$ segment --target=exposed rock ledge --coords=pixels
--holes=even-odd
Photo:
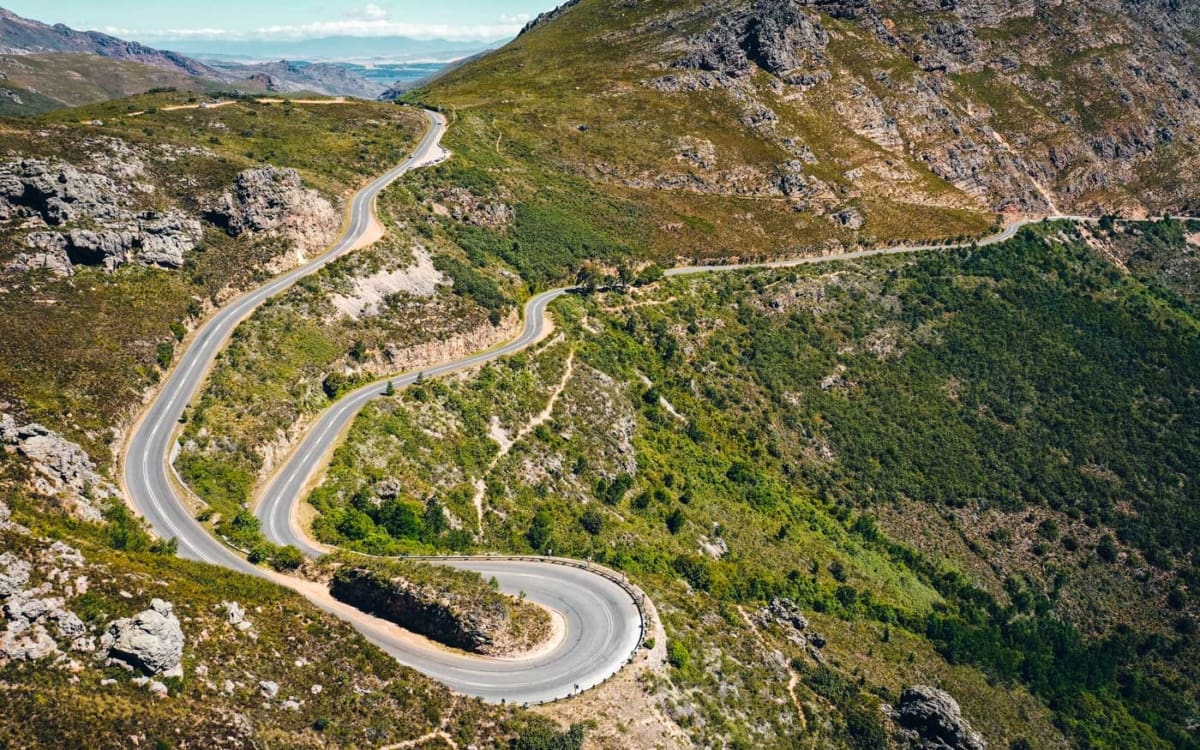
[[[938,689],[921,685],[907,687],[903,692],[899,704],[892,716],[905,731],[911,747],[921,750],[986,750],[987,744],[962,716],[959,704],[950,694]]]
[[[131,195],[107,176],[82,171],[69,164],[27,158],[0,163],[0,222],[15,218],[27,219],[52,231],[35,231],[26,236],[25,245],[31,251],[17,256],[9,265],[16,270],[46,269],[60,276],[70,275],[75,265],[98,265],[111,270],[128,262],[172,268],[182,267],[185,254],[194,249],[204,236],[201,222],[178,211],[135,211],[130,208]]]
[[[448,646],[490,656],[501,656],[530,651],[543,643],[553,632],[549,613],[535,605],[509,597],[490,588],[479,575],[446,567],[414,563],[355,560],[338,568],[332,575],[330,591],[335,598]]]

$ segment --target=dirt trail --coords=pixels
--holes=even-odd
[[[789,677],[786,689],[795,708],[803,730],[807,728],[807,721],[805,713],[796,694],[795,689],[799,681],[799,675],[788,663],[786,667]],[[737,610],[763,648],[767,648],[758,628],[741,605],[737,605]]]
[[[484,477],[492,471],[502,458],[508,454],[513,446],[551,418],[555,406],[574,372],[574,352],[571,352],[567,359],[563,375],[552,391],[546,406],[517,432],[515,436],[509,436],[495,420],[488,435],[500,445],[500,450],[490,463],[484,473]],[[473,501],[477,514],[478,531],[482,534],[483,500],[486,489],[485,479],[481,477],[473,482],[475,490]]]

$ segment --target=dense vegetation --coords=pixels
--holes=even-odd
[[[376,549],[413,543],[378,523],[358,538],[342,533],[348,500],[373,493],[382,476],[399,483],[407,501],[433,502],[469,518],[473,482],[484,481],[486,511],[478,548],[566,552],[624,568],[653,592],[675,641],[670,696],[700,706],[707,722],[690,725],[698,738],[752,737],[755,720],[776,721],[776,742],[791,734],[785,718],[764,719],[751,705],[782,689],[763,684],[771,670],[728,636],[746,625],[740,611],[777,596],[793,599],[827,630],[850,628],[861,641],[828,646],[844,679],[866,679],[866,693],[846,692],[799,654],[801,685],[838,705],[845,738],[873,732],[857,707],[899,689],[897,670],[918,674],[971,664],[1000,688],[978,688],[970,669],[950,678],[973,719],[1014,708],[1022,684],[1055,713],[1056,731],[1035,715],[985,730],[992,739],[1050,744],[1057,730],[1092,748],[1188,746],[1189,684],[1194,686],[1196,549],[1185,531],[1196,524],[1194,500],[1200,416],[1192,383],[1200,355],[1197,321],[1177,293],[1150,277],[1121,272],[1078,239],[1078,229],[1053,224],[998,246],[792,271],[673,280],[630,301],[612,293],[563,301],[555,310],[567,339],[489,368],[466,383],[426,382],[364,412],[312,500],[324,514],[317,527],[327,539]],[[1153,239],[1163,252],[1187,255],[1186,227],[1171,223],[1098,230],[1098,241],[1111,247]],[[932,549],[909,519],[944,525],[959,548]],[[497,450],[496,425],[511,437],[548,404],[553,415],[507,449]],[[732,682],[747,692],[735,705],[700,698]],[[716,673],[708,655],[715,649],[742,666]]]

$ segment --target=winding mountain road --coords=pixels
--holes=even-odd
[[[209,319],[199,330],[133,430],[126,447],[122,478],[129,500],[160,537],[177,539],[180,556],[267,578],[299,591],[317,606],[350,622],[366,637],[401,662],[439,680],[458,692],[493,702],[532,703],[562,698],[606,680],[628,660],[642,640],[644,624],[636,593],[612,573],[563,560],[474,557],[441,562],[496,578],[505,592],[524,591],[529,599],[559,614],[562,637],[542,652],[519,660],[476,657],[440,647],[331,598],[321,586],[254,566],[212,536],[196,521],[170,464],[178,423],[234,329],[261,304],[359,245],[371,229],[375,201],[380,192],[407,171],[439,160],[446,121],[440,114],[426,111],[430,128],[410,159],[369,184],[352,198],[346,232],[338,243],[308,265],[281,276],[236,300]],[[318,417],[261,495],[255,510],[267,538],[279,544],[293,544],[311,557],[323,553],[297,521],[297,508],[307,486],[321,472],[349,423],[369,401],[383,395],[389,381],[398,386],[476,366],[528,348],[547,331],[546,307],[569,289],[546,291],[530,299],[524,309],[524,328],[516,339],[500,347],[440,365],[373,382],[343,396]],[[679,267],[666,271],[667,276],[757,268],[775,268],[951,247],[943,245],[893,247],[835,255],[750,264]],[[1010,238],[1031,220],[1014,223],[978,244],[993,244]],[[1094,221],[1090,217],[1057,216],[1049,218]]]
[[[330,249],[307,265],[281,276],[243,296],[215,314],[196,333],[129,437],[121,474],[127,497],[160,538],[177,540],[180,556],[276,581],[301,593],[319,607],[349,621],[366,637],[399,660],[462,693],[494,702],[532,703],[557,699],[597,684],[616,672],[639,646],[643,631],[642,615],[631,591],[606,574],[560,561],[477,558],[448,563],[496,578],[505,592],[525,592],[529,600],[555,611],[563,628],[561,635],[549,650],[521,659],[483,658],[448,650],[332,599],[322,587],[255,566],[219,541],[197,522],[170,464],[179,420],[202,385],[216,357],[238,325],[264,302],[356,247],[371,228],[375,201],[381,191],[407,171],[439,160],[446,121],[439,113],[426,112],[430,127],[411,157],[354,195],[344,236]],[[284,508],[268,521],[268,537],[284,543],[295,543],[309,554],[320,554],[297,530],[280,531],[278,524],[299,497],[294,478],[312,472],[338,434],[340,427],[313,430],[273,487],[293,495],[270,495],[261,507]],[[517,340],[493,352],[425,371],[431,376],[472,365],[521,349],[539,337],[546,305],[557,295],[542,295],[527,307],[527,321],[536,321]],[[321,424],[343,425],[382,388],[363,388],[338,401],[324,416]],[[397,384],[416,380],[414,376],[396,378]]]

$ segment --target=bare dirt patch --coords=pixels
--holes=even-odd
[[[427,249],[418,245],[414,250],[415,263],[405,268],[379,272],[369,276],[354,279],[352,292],[347,295],[336,294],[331,296],[331,303],[343,314],[355,320],[377,314],[388,297],[400,293],[404,293],[419,297],[432,297],[436,292],[438,286],[446,284],[447,280],[441,272],[437,270]]]

